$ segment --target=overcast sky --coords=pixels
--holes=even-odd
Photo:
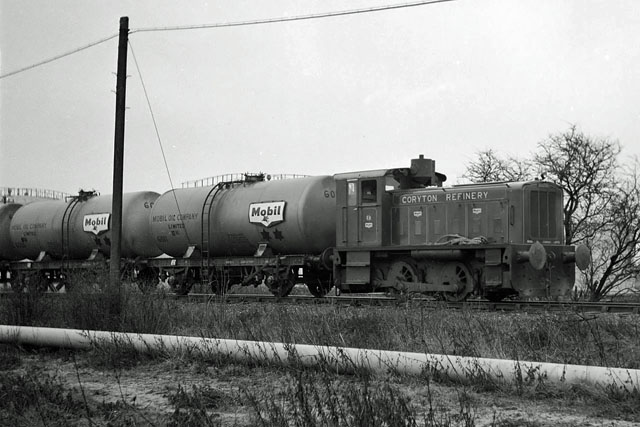
[[[261,171],[271,173],[330,174],[349,171],[409,166],[410,159],[421,154],[436,160],[437,170],[449,176],[448,184],[455,184],[476,151],[491,148],[504,155],[529,155],[548,134],[564,131],[573,123],[589,134],[620,140],[626,155],[640,155],[640,2],[636,0],[598,1],[594,0],[460,1],[348,16],[232,28],[132,33],[130,38],[154,112],[173,183],[232,172]],[[0,80],[0,186],[39,187],[75,193],[80,188],[111,194],[114,127],[117,42],[116,38],[68,57]],[[277,0],[263,1],[174,1],[0,0],[0,75],[117,34],[120,16],[129,16],[131,29],[207,24],[304,15],[400,3],[394,0],[322,1]],[[168,191],[170,184],[139,75],[129,51],[124,191]]]

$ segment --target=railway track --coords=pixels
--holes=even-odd
[[[572,310],[579,312],[624,313],[640,314],[640,303],[608,302],[558,301],[511,301],[493,302],[478,299],[459,302],[440,301],[429,298],[413,297],[408,297],[395,298],[382,295],[353,295],[327,296],[323,298],[317,298],[306,295],[291,295],[285,298],[277,298],[271,295],[259,294],[230,294],[221,297],[209,294],[191,294],[184,296],[176,296],[176,298],[184,298],[196,302],[228,302],[232,303],[255,302],[264,302],[298,304],[323,304],[363,306],[396,306],[407,305],[434,308],[467,309],[481,311],[562,311]]]
[[[306,294],[292,295],[282,298],[263,293],[231,293],[221,296],[208,293],[192,293],[185,295],[167,294],[145,294],[139,293],[139,297],[148,297],[152,295],[159,297],[170,298],[189,303],[228,303],[232,304],[251,303],[295,304],[363,306],[405,306],[429,308],[464,309],[479,311],[525,312],[542,311],[552,312],[567,311],[572,311],[584,313],[619,313],[640,314],[640,303],[618,302],[552,301],[543,301],[511,300],[496,302],[478,299],[473,299],[462,302],[455,302],[436,300],[430,298],[409,296],[393,297],[382,294],[375,294],[329,295],[322,298],[317,298]],[[69,294],[48,292],[39,295],[44,298],[68,297]],[[0,299],[11,298],[16,298],[18,294],[8,291],[2,291],[0,295]]]

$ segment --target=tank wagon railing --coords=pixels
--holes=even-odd
[[[14,187],[0,187],[0,201],[5,202],[9,202],[16,198],[25,197],[46,199],[59,200],[63,200],[71,194],[47,189],[36,188]]]
[[[184,182],[181,184],[182,188],[205,187],[215,185],[222,182],[234,182],[250,180],[252,177],[254,181],[267,180],[265,181],[291,179],[307,177],[309,175],[297,174],[268,174],[260,173],[256,174],[246,173],[234,173],[230,174],[226,174],[189,181]],[[263,177],[260,179],[256,179],[256,177]]]

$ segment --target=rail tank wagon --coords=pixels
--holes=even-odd
[[[0,205],[0,261],[5,260],[15,260],[20,258],[19,254],[16,251],[11,242],[10,235],[10,224],[15,212],[23,205],[15,203]]]
[[[303,280],[314,295],[323,295],[332,286],[330,259],[335,242],[335,182],[331,176],[322,176],[266,181],[263,175],[247,176],[243,181],[226,182],[210,187],[178,189],[167,192],[157,200],[151,214],[151,230],[158,246],[165,254],[179,258],[170,261],[170,265],[162,265],[163,261],[149,262],[152,272],[147,275],[153,278],[157,270],[177,292],[187,292],[196,282],[210,287],[215,292],[223,292],[234,284],[249,285],[266,284],[274,295],[286,296],[298,280]]]
[[[10,239],[18,255],[22,258],[36,260],[43,252],[56,259],[62,258],[62,220],[67,204],[63,201],[42,201],[25,205],[16,212],[11,220]]]
[[[58,201],[37,202],[24,206],[15,213],[11,223],[11,241],[21,257],[33,260],[40,259],[47,255],[53,259],[86,259],[99,253],[109,255],[111,236],[110,226],[111,208],[111,195],[97,196],[85,192],[68,202]],[[149,231],[149,213],[154,202],[160,194],[152,192],[137,192],[123,194],[122,251],[123,257],[151,257],[160,255],[161,251],[156,247]]]
[[[335,245],[335,182],[329,175],[285,180],[250,182],[229,185],[223,188],[205,187],[172,190],[162,195],[155,203],[151,215],[151,230],[159,248],[170,256],[184,256],[191,248],[208,251],[211,256],[253,256],[261,245],[266,245],[275,254],[319,253]]]

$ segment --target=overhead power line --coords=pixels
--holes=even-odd
[[[245,21],[181,26],[141,28],[129,30],[131,34],[142,32],[179,31],[183,30],[206,29],[258,25],[325,18],[368,13],[377,12],[442,3],[456,1],[454,0],[424,0],[414,2],[398,4],[378,6],[367,8],[303,15],[288,17],[262,19]],[[13,71],[4,74],[0,74],[0,80],[38,67],[66,57],[98,45],[118,37],[120,34],[114,34],[86,45]]]
[[[82,51],[98,45],[118,37],[117,33],[113,35],[99,40],[86,45],[50,58],[10,72],[5,74],[0,74],[0,79],[15,75],[52,62]]]
[[[157,27],[134,29],[130,33],[143,32],[174,31],[185,30],[204,29],[230,27],[256,25],[296,21],[326,18],[376,12],[421,6],[440,3],[451,2],[456,0],[426,0],[408,3],[380,6],[342,11],[285,17],[221,23],[206,24],[183,26]]]

